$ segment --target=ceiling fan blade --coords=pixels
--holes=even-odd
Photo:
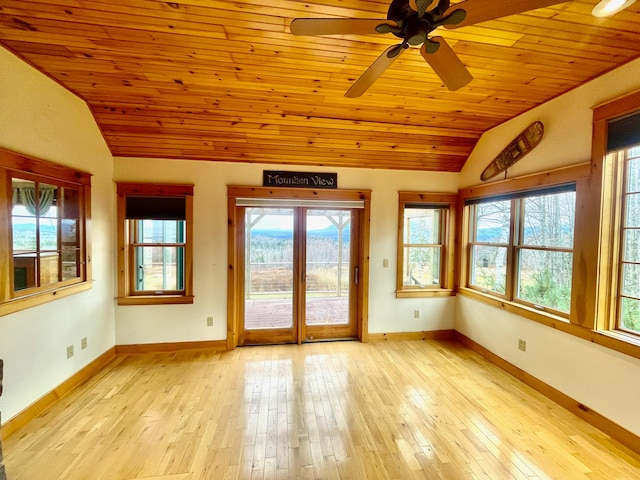
[[[375,29],[381,25],[386,25],[396,29],[397,25],[396,22],[384,19],[377,19],[325,18],[297,18],[292,21],[290,25],[290,30],[292,34],[305,36],[324,35],[355,34],[370,34],[385,33],[389,31],[386,27],[381,30]]]
[[[405,48],[400,48],[400,51],[396,52],[399,46],[397,44],[386,49],[368,68],[354,83],[345,94],[345,97],[349,98],[353,98],[361,96],[375,81],[400,55]],[[388,55],[392,52],[392,56]]]
[[[430,42],[435,42],[441,44],[434,53],[428,53],[426,49],[427,47],[427,41],[420,49],[422,55],[449,90],[454,91],[468,84],[473,78],[465,66],[446,41],[441,37],[432,37]]]
[[[445,12],[444,17],[459,9],[466,10],[466,16],[460,23],[454,24],[448,24],[444,27],[452,29],[461,27],[499,18],[566,2],[568,0],[520,0],[516,1],[512,0],[468,0],[454,4]]]

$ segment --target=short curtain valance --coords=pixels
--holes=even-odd
[[[30,215],[36,215],[36,205],[39,204],[39,215],[43,216],[47,214],[55,199],[56,187],[46,186],[39,186],[38,191],[38,200],[36,197],[36,188],[31,186],[14,186],[12,196],[13,205],[23,205]]]

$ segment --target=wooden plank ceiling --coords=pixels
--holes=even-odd
[[[481,133],[640,55],[640,1],[610,19],[597,19],[590,14],[596,0],[573,1],[456,30],[439,29],[475,78],[463,89],[450,93],[415,49],[404,53],[362,97],[349,99],[342,95],[384,48],[399,42],[393,35],[301,37],[288,33],[292,18],[333,17],[386,18],[388,0],[224,0],[182,0],[169,2],[149,0],[2,0],[0,7],[0,43],[87,101],[114,155],[225,161],[444,171],[459,172]]]

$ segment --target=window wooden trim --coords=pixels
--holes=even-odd
[[[611,285],[607,267],[612,248],[610,240],[601,233],[602,226],[612,222],[607,203],[602,201],[612,173],[603,168],[606,140],[606,117],[594,122],[592,161],[550,171],[472,187],[460,190],[461,204],[459,211],[461,244],[459,248],[461,265],[466,265],[468,233],[464,226],[468,225],[468,213],[463,204],[465,199],[513,192],[572,181],[576,181],[576,229],[574,233],[574,268],[570,318],[567,320],[464,287],[457,288],[459,293],[555,329],[640,359],[640,340],[637,336],[603,328],[607,324],[608,307],[610,303]],[[460,268],[460,285],[467,285],[467,268]],[[619,100],[624,111],[629,112],[627,100],[623,98]],[[636,107],[640,110],[640,93],[630,96],[637,101]],[[609,104],[602,106],[605,112],[614,111]],[[603,112],[594,112],[594,119],[601,116]]]
[[[597,106],[593,110],[593,130],[592,165],[593,175],[597,182],[594,186],[593,193],[601,202],[602,215],[600,223],[598,277],[594,307],[595,315],[594,328],[602,334],[620,341],[632,344],[633,346],[640,345],[640,335],[617,329],[619,273],[619,257],[621,241],[619,230],[622,220],[623,169],[620,164],[622,160],[616,155],[607,153],[607,138],[608,124],[610,120],[640,111],[640,90]]]
[[[330,190],[321,190],[290,188],[277,188],[228,185],[227,190],[228,233],[227,318],[227,349],[231,350],[237,347],[239,343],[240,327],[240,318],[243,299],[238,296],[240,282],[244,281],[242,249],[238,248],[239,244],[238,237],[244,235],[243,221],[236,206],[236,199],[240,198],[279,199],[301,201],[362,201],[363,205],[361,223],[362,229],[359,236],[359,276],[357,302],[357,338],[364,343],[369,342],[368,321],[369,269],[370,245],[370,218],[371,190],[348,190],[344,189]]]
[[[399,199],[397,243],[396,274],[396,298],[435,297],[451,296],[455,294],[455,278],[456,262],[455,258],[456,248],[456,232],[458,205],[458,194],[435,193],[400,191],[398,195]],[[424,288],[407,286],[403,284],[404,238],[404,211],[407,204],[423,204],[427,206],[438,206],[445,209],[446,215],[441,221],[442,227],[441,281],[439,287],[428,287]]]
[[[147,305],[170,304],[193,304],[193,185],[157,184],[129,183],[117,182],[117,224],[118,246],[118,292],[117,301],[118,305]],[[135,294],[131,285],[129,268],[130,262],[128,232],[126,214],[126,199],[128,195],[145,196],[180,196],[185,198],[186,241],[185,250],[184,294],[175,294],[171,292],[161,293],[156,295],[142,294]]]
[[[91,174],[81,171],[0,148],[0,198],[9,199],[4,203],[9,207],[0,209],[0,222],[1,232],[0,264],[2,268],[0,284],[0,316],[6,315],[39,305],[92,288],[91,248],[90,235],[91,213]],[[21,296],[12,294],[12,275],[13,261],[11,239],[12,225],[10,176],[15,176],[33,179],[40,182],[48,182],[60,186],[67,186],[78,189],[82,202],[79,218],[80,242],[80,279],[62,281],[51,285],[38,287]]]
[[[500,307],[524,317],[557,328],[558,323],[573,324],[580,325],[582,309],[575,309],[576,289],[583,288],[580,272],[585,270],[578,253],[582,250],[583,236],[578,234],[579,221],[587,222],[593,226],[593,221],[578,220],[581,200],[589,195],[584,183],[589,181],[591,167],[587,161],[573,166],[560,168],[539,174],[533,174],[471,187],[460,190],[459,227],[461,241],[459,248],[459,293]],[[526,192],[535,193],[535,190],[568,183],[576,183],[576,228],[574,232],[573,265],[574,270],[570,314],[567,318],[550,310],[538,310],[524,302],[507,299],[508,297],[481,291],[468,286],[470,277],[469,267],[470,251],[469,225],[470,219],[469,209],[465,204],[465,200]],[[508,260],[507,270],[515,268],[514,262]],[[589,218],[590,212],[582,212],[582,217]]]
[[[571,309],[571,298],[569,298],[569,312],[562,311],[552,307],[535,303],[518,296],[517,288],[520,274],[520,264],[523,252],[528,251],[567,253],[572,254],[572,268],[575,268],[574,247],[544,246],[523,243],[523,236],[526,220],[524,200],[546,193],[551,194],[573,192],[577,194],[577,181],[572,181],[551,185],[551,192],[548,187],[537,187],[516,192],[504,192],[499,195],[492,195],[487,197],[473,197],[481,202],[465,202],[465,217],[467,221],[464,226],[468,233],[465,240],[466,250],[466,260],[464,266],[466,273],[466,283],[461,286],[515,305],[523,306],[525,310],[532,309],[560,319],[568,320]],[[504,293],[494,290],[490,290],[479,285],[471,285],[472,267],[472,253],[475,246],[484,247],[493,247],[505,250],[505,266]],[[508,204],[510,224],[505,229],[506,239],[503,243],[472,240],[477,234],[476,213],[478,206],[485,203],[484,198],[488,203],[497,202]]]

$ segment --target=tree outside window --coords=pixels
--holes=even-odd
[[[566,313],[570,310],[573,256],[572,252],[575,220],[575,192],[565,192],[551,195],[532,196],[520,200],[521,218],[518,246],[517,287],[517,298],[535,305],[546,307]]]
[[[640,145],[624,150],[624,165],[623,212],[621,229],[619,306],[618,319],[618,328],[635,333],[640,333]]]

